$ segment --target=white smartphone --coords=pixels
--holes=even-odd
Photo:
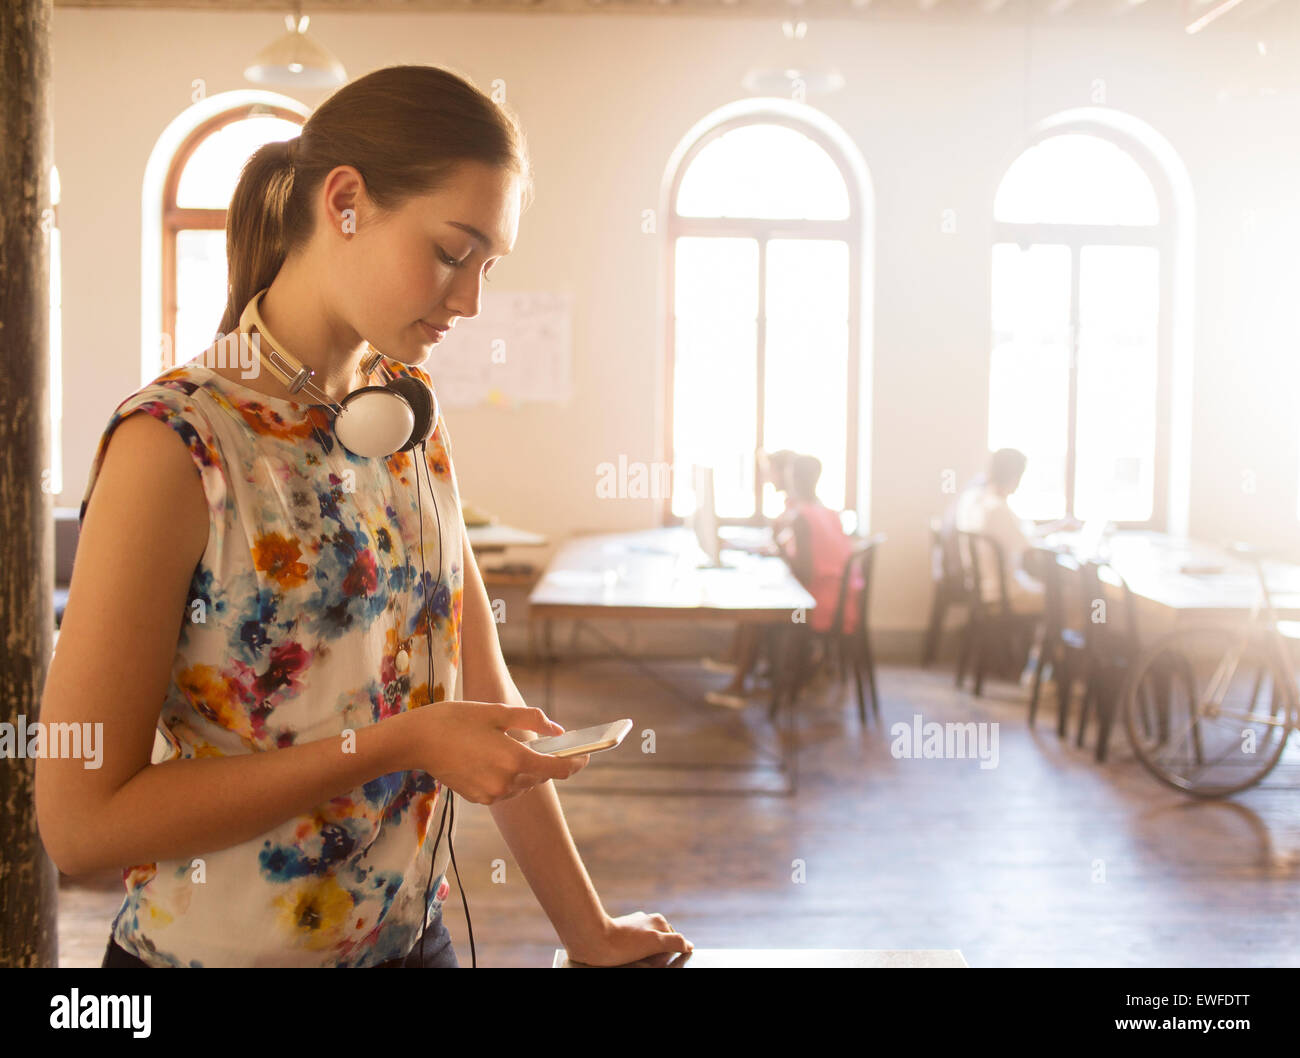
[[[562,735],[542,737],[525,744],[535,752],[561,757],[568,757],[600,751],[618,746],[633,726],[632,719],[622,719],[614,722],[566,732]]]

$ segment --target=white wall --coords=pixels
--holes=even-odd
[[[1300,546],[1296,516],[1297,444],[1294,304],[1300,224],[1300,101],[1220,106],[1215,94],[1253,54],[1254,38],[1215,29],[1197,36],[1126,29],[1035,28],[971,20],[946,25],[932,15],[914,22],[813,21],[809,36],[849,79],[841,95],[814,102],[846,129],[872,169],[876,208],[872,529],[890,534],[880,569],[874,620],[881,629],[917,629],[928,609],[927,518],[942,509],[941,472],[954,467],[964,479],[982,463],[987,423],[989,253],[992,193],[1030,125],[1061,109],[1090,105],[1101,81],[1107,104],[1147,121],[1178,149],[1192,177],[1198,213],[1191,532],[1211,538],[1245,535],[1275,546]],[[559,537],[577,529],[642,527],[655,523],[656,501],[596,499],[595,466],[602,461],[661,459],[657,406],[661,384],[660,243],[640,229],[641,210],[656,207],[665,162],[680,137],[705,113],[744,94],[739,79],[779,41],[778,22],[692,17],[336,14],[313,17],[311,31],[340,57],[352,76],[400,61],[447,64],[484,87],[501,77],[527,131],[537,173],[537,201],[521,222],[517,249],[493,270],[496,289],[566,289],[575,293],[575,397],[572,405],[458,411],[449,416],[463,493],[507,521]],[[64,242],[65,492],[55,502],[79,505],[94,445],[114,405],[139,385],[141,178],[158,133],[190,102],[193,78],[204,78],[208,94],[246,86],[240,69],[283,26],[279,15],[55,9],[53,19],[55,158],[62,180],[60,219]],[[957,232],[941,233],[941,215],[956,210]]]

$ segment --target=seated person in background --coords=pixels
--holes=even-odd
[[[790,522],[794,515],[795,502],[791,492],[791,474],[794,461],[798,458],[798,454],[789,449],[768,453],[760,450],[759,456],[764,480],[771,483],[776,491],[784,496],[784,506],[782,512],[770,520],[774,545],[778,535]],[[779,554],[779,549],[774,546],[772,553]]]
[[[746,681],[757,660],[760,649],[764,644],[767,630],[757,625],[745,623],[737,625],[732,644],[729,661],[722,662],[709,658],[703,660],[704,666],[715,671],[730,673],[732,678],[729,684],[720,691],[707,692],[705,698],[709,703],[734,708],[743,708],[746,704]],[[770,523],[774,539],[792,516],[793,502],[789,494],[789,469],[796,454],[789,449],[769,453],[759,450],[759,473],[763,483],[771,483],[776,491],[785,496],[784,511],[772,519]],[[772,553],[779,553],[774,544]]]
[[[1006,567],[1009,602],[1014,610],[1027,613],[1038,612],[1043,608],[1043,585],[1032,573],[1026,562],[1042,535],[1076,523],[1071,518],[1036,527],[1019,518],[1011,509],[1007,499],[1018,488],[1027,465],[1027,457],[1017,449],[1005,448],[992,453],[987,473],[968,485],[958,497],[946,519],[958,531],[981,533],[993,538],[999,545]],[[992,602],[1000,599],[997,569],[985,561],[981,567],[983,599]]]
[[[797,455],[791,465],[790,484],[793,516],[778,542],[795,576],[814,598],[816,605],[808,619],[809,627],[815,632],[830,632],[837,608],[845,564],[857,545],[854,538],[844,532],[839,513],[823,505],[815,493],[822,468],[820,461],[811,455]],[[846,635],[856,632],[858,625],[858,597],[864,585],[860,572],[855,570],[846,602],[842,632]]]

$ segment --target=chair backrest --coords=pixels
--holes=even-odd
[[[1045,598],[1045,606],[1055,606],[1054,623],[1059,630],[1067,628],[1082,631],[1082,626],[1078,623],[1080,608],[1077,600],[1085,594],[1081,588],[1082,572],[1079,561],[1071,554],[1063,552],[1054,553],[1050,568],[1051,581],[1045,581],[1045,593],[1055,593],[1055,599]]]
[[[856,600],[859,633],[865,633],[868,627],[869,602],[874,569],[875,556],[880,545],[888,538],[884,533],[873,535],[854,549],[845,562],[841,576],[839,593],[831,630],[834,635],[841,635],[846,624],[845,617],[850,601],[851,587],[855,570],[861,571],[862,587]]]
[[[940,517],[935,517],[930,519],[932,579],[937,582],[946,582],[955,586],[963,583],[962,564],[955,533],[950,524]]]
[[[1043,612],[1048,628],[1058,630],[1064,626],[1066,614],[1064,571],[1058,561],[1061,556],[1056,550],[1044,547],[1032,548],[1026,564],[1032,559],[1033,567],[1032,572],[1036,573],[1042,582],[1044,590],[1044,601]]]
[[[70,585],[80,530],[79,508],[54,508],[55,530],[54,536],[55,562],[55,585],[65,587]]]
[[[984,533],[958,531],[956,535],[962,562],[965,583],[969,592],[972,606],[982,613],[1011,613],[1006,564],[1001,547],[996,539]],[[997,599],[985,598],[986,570],[991,571],[994,575],[998,590]]]
[[[1120,655],[1135,656],[1138,649],[1138,631],[1136,598],[1122,576],[1107,563],[1088,560],[1081,565],[1083,634],[1088,648],[1109,657]]]

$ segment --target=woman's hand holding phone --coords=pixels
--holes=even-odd
[[[460,701],[441,701],[425,705],[391,718],[404,725],[402,747],[398,750],[403,768],[425,770],[472,804],[489,804],[514,797],[548,780],[569,778],[587,764],[589,756],[562,758],[535,752],[508,732],[514,728],[546,736],[562,734],[564,729],[549,719],[541,709],[495,703]]]

